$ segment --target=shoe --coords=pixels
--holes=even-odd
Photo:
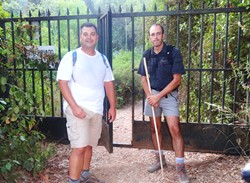
[[[101,180],[98,179],[95,175],[91,174],[89,175],[91,176],[85,177],[81,176],[80,179],[80,183],[105,183],[105,181]]]
[[[178,180],[179,183],[189,183],[190,182],[188,176],[187,176],[184,164],[177,164],[176,167],[177,172]]]
[[[160,158],[158,154],[156,155],[155,156],[155,160],[154,164],[150,165],[147,170],[149,173],[152,173],[160,169],[161,169],[161,167]],[[166,165],[166,160],[164,155],[162,155],[162,164],[164,168]]]
[[[87,183],[88,179],[89,181],[90,176],[86,177],[80,176],[80,183]]]

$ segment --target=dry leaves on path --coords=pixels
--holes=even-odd
[[[147,167],[152,161],[152,155],[151,150],[144,149],[128,148],[115,147],[113,153],[108,153],[104,147],[99,146],[94,149],[91,170],[97,177],[106,181],[106,183],[175,183],[177,179],[175,169],[175,159],[173,151],[165,151],[165,154],[167,162],[167,166],[164,170],[164,176],[162,177],[161,171],[154,173],[147,173]],[[190,178],[191,183],[244,183],[241,179],[241,170],[246,164],[245,160],[239,156],[230,156],[222,154],[203,153],[193,152],[185,152],[185,159],[187,172]],[[42,176],[34,177],[23,175],[19,182],[46,183],[67,183],[68,175],[68,160],[70,152],[70,148],[69,145],[61,144],[55,144],[56,150],[56,155],[48,161],[48,168],[44,171]],[[117,111],[117,119],[115,122],[113,127],[114,131],[114,142],[130,143],[132,130],[131,123],[131,107],[127,107]],[[141,118],[141,105],[140,103],[135,106],[135,118]]]
[[[166,168],[164,168],[164,177],[162,177],[161,171],[154,173],[147,173],[147,167],[152,161],[152,153],[148,150],[143,149],[123,148],[115,147],[113,153],[109,154],[104,147],[98,146],[94,151],[92,163],[92,171],[97,177],[106,181],[106,183],[172,183],[176,182],[175,161],[173,151],[165,151],[166,159],[168,164]],[[241,157],[237,156],[230,156],[219,154],[204,153],[186,152],[186,166],[188,174],[192,183],[244,183],[241,179],[241,169],[245,163]],[[48,168],[46,172],[49,178],[49,182],[54,183],[67,183],[68,171],[68,158],[70,151],[70,149],[68,145],[57,144],[57,155],[49,161]]]

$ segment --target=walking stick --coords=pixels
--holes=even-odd
[[[160,146],[159,140],[157,127],[156,122],[155,111],[153,105],[152,107],[153,119],[155,131],[156,132],[156,136],[158,148],[159,154],[160,163],[162,172],[162,178],[163,176],[163,165]],[[148,85],[148,87],[151,94],[151,88],[149,78],[148,72],[147,65],[145,57],[143,58],[144,62],[144,67],[146,72],[146,76]]]

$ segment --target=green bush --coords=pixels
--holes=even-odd
[[[1,47],[0,54],[2,56],[0,62],[0,113],[0,148],[1,146],[0,155],[0,182],[16,182],[19,175],[18,172],[26,171],[31,173],[34,175],[43,170],[46,166],[46,161],[53,153],[53,146],[43,144],[45,137],[42,133],[37,130],[37,125],[45,114],[38,103],[34,99],[36,98],[36,94],[32,91],[24,87],[23,81],[19,78],[25,73],[26,68],[22,67],[22,62],[28,61],[25,54],[23,52],[25,44],[25,36],[22,36],[23,39],[17,39],[15,45],[20,49],[13,55],[10,51],[7,40],[1,39],[3,37],[0,33],[0,43]],[[19,70],[13,70],[13,60],[15,60],[18,68],[22,68]],[[27,67],[32,66],[27,62],[26,62]],[[43,62],[40,66],[46,66]],[[25,32],[24,28],[21,32]],[[41,118],[37,118],[38,114]],[[43,67],[45,70],[47,67]]]
[[[13,183],[18,176],[16,172],[21,169],[35,174],[41,171],[45,168],[47,159],[52,153],[53,148],[50,146],[46,146],[41,143],[46,138],[43,134],[36,130],[36,125],[39,120],[32,115],[34,111],[38,111],[38,109],[34,104],[33,100],[33,96],[23,91],[18,87],[14,85],[7,83],[7,78],[2,76],[0,81],[2,86],[7,86],[1,88],[4,90],[9,87],[9,95],[3,99],[1,99],[1,106],[0,111],[2,115],[0,115],[0,144],[1,148],[0,155],[0,179],[7,180]]]
[[[132,60],[132,52],[130,51],[126,51],[122,50],[114,54],[113,59],[113,72],[115,79],[115,88],[117,99],[117,108],[120,108],[125,105],[130,104],[131,104],[132,98],[132,92],[133,80],[132,78],[134,77],[135,96],[135,100],[140,99],[141,99],[142,95],[140,94],[142,93],[141,86],[140,77],[137,73],[136,71],[132,72],[136,67],[137,69],[141,58],[141,53],[135,53],[134,60]],[[133,62],[134,64],[134,68],[133,67]]]

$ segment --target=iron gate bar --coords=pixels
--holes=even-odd
[[[238,26],[238,33],[237,38],[238,36],[237,45],[237,59],[236,57],[237,66],[240,62],[240,51],[241,39],[240,39],[242,32],[241,26]],[[236,112],[236,102],[237,102],[236,98],[237,92],[238,94],[237,89],[238,81],[236,77],[234,84],[234,99],[233,108],[233,112]],[[239,22],[241,25],[242,21],[242,14],[243,13],[239,12]]]
[[[214,61],[215,57],[214,55],[216,40],[216,28],[217,24],[216,19],[217,21],[216,13],[213,14],[214,19],[213,24],[213,36],[212,41],[213,39],[212,44],[212,55],[211,57],[212,64],[211,66],[213,70],[214,67],[214,63],[215,65]],[[211,77],[210,92],[210,103],[211,105],[213,103],[213,99],[212,95],[213,97],[214,81],[214,71],[211,71]],[[212,106],[210,105],[209,108],[209,123],[212,123],[212,116],[211,112],[212,110]],[[216,2],[214,2],[214,7],[216,7]]]
[[[188,70],[186,70],[187,74],[187,94],[188,92],[187,98],[187,102],[186,107],[187,111],[186,120],[187,124],[189,122],[188,118],[189,114],[189,106],[188,108],[189,104],[190,98],[189,92],[190,94],[190,79],[191,79],[190,75],[190,71]],[[188,17],[189,30],[188,37],[188,47],[190,48],[191,46],[191,32],[192,28],[191,30],[192,24],[192,17],[190,14]],[[188,64],[187,68],[190,68],[191,62],[191,50],[192,49],[188,49]],[[189,10],[192,10],[192,3],[190,3]]]
[[[202,44],[203,45],[204,25],[204,14],[201,14],[201,23],[200,27],[201,25],[200,40],[200,64],[199,62],[200,69],[202,66],[202,62],[203,52],[203,48]],[[200,112],[201,104],[201,95],[202,79],[202,72],[200,72],[199,75],[199,80],[198,89],[199,87],[198,94],[198,114],[197,119],[198,117],[198,122],[202,121],[201,120],[200,117],[201,119],[201,113],[200,115],[201,111]],[[205,5],[203,1],[202,6],[203,11],[204,9],[204,7]]]
[[[243,7],[240,7],[236,8],[227,8],[207,9],[195,9],[189,10],[169,11],[165,11],[145,12],[141,12],[121,13],[112,13],[112,18],[131,17],[131,16],[136,17],[158,16],[183,15],[200,15],[218,13],[233,13],[244,12],[248,12],[249,10]],[[91,19],[100,18],[102,14],[90,14],[86,15],[75,15],[47,16],[47,17],[39,15],[38,17],[24,17],[16,18],[16,17],[1,19],[1,22],[6,23],[4,22],[9,22],[13,21],[14,22],[18,22],[19,20],[26,21],[35,21],[56,20],[65,20],[86,19]]]
[[[226,13],[226,34],[224,48],[223,63],[223,67],[226,68],[226,63],[228,52],[227,47],[228,49],[228,33],[229,29],[228,31],[229,21],[229,13]],[[224,110],[225,104],[225,103],[223,99],[225,98],[226,94],[226,84],[227,83],[223,82],[222,93],[222,107]],[[223,72],[223,79],[225,82],[226,77],[226,73],[225,71],[221,71]],[[222,124],[224,124],[224,120],[222,115]],[[227,6],[229,3],[230,2],[227,2]]]

